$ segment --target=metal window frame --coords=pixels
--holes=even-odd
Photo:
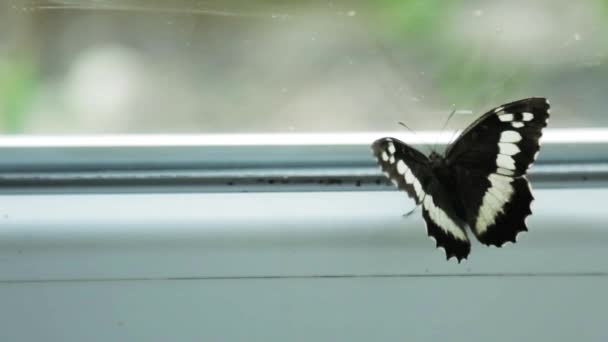
[[[369,151],[370,143],[381,136],[395,136],[423,150],[430,150],[435,144],[441,151],[452,133],[422,132],[416,135],[400,132],[370,133],[292,134],[143,135],[136,136],[0,137],[0,185],[0,193],[101,192],[203,192],[387,190],[392,188],[380,173]],[[603,185],[608,178],[608,129],[555,129],[546,131],[540,156],[529,174],[536,187],[574,187]]]

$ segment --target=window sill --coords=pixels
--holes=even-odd
[[[349,192],[178,194],[0,195],[3,225],[0,235],[1,282],[39,281],[259,277],[423,276],[442,275],[495,275],[608,274],[608,268],[604,260],[608,259],[608,220],[602,207],[598,206],[608,194],[608,189],[536,189],[532,215],[528,220],[530,231],[519,236],[519,243],[499,249],[475,244],[469,259],[458,265],[454,260],[446,262],[443,254],[426,235],[419,211],[406,218],[401,215],[414,204],[403,193],[395,191]]]

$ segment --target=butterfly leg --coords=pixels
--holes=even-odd
[[[408,217],[412,215],[416,210],[423,202],[423,201],[426,196],[426,194],[425,194],[422,199],[418,202],[416,202],[416,205],[409,211],[402,215],[404,217]]]
[[[416,210],[419,206],[417,204],[416,206],[411,209],[411,210],[407,212],[402,215],[404,217],[408,217],[412,215]]]

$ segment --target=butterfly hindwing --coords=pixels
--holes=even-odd
[[[527,230],[525,219],[531,213],[530,204],[533,199],[527,179],[523,176],[516,178],[493,174],[489,176],[459,168],[454,168],[454,174],[458,181],[460,192],[460,198],[463,203],[468,224],[475,234],[480,242],[489,245],[502,246],[506,241],[515,242],[518,233]]]
[[[481,243],[499,246],[508,241],[515,242],[517,233],[527,230],[525,218],[531,214],[530,205],[533,199],[528,182],[525,176],[529,167],[534,161],[540,147],[540,138],[549,116],[549,103],[543,98],[529,98],[500,106],[486,113],[464,131],[460,137],[446,151],[447,162],[451,167],[458,186],[460,198],[466,213],[467,222]]]
[[[456,215],[450,200],[449,195],[442,186],[434,177],[426,188],[427,193],[424,198],[422,206],[423,216],[427,226],[427,231],[428,235],[434,238],[436,243],[436,247],[440,247],[444,249],[448,260],[452,257],[456,257],[458,262],[467,257],[470,251],[470,244],[465,229],[466,223]]]
[[[450,201],[449,195],[434,175],[427,157],[415,149],[395,138],[382,138],[373,143],[372,149],[382,170],[395,185],[409,194],[418,204],[422,204],[423,217],[427,225],[427,234],[434,238],[437,246],[444,249],[448,258],[455,257],[460,261],[470,253],[470,243],[464,228],[465,222],[457,217]]]

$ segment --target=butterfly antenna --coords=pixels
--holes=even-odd
[[[454,131],[450,137],[449,141],[448,139],[448,144],[446,145],[450,145],[456,136],[456,135],[458,132],[458,130],[454,130]]]
[[[456,110],[457,109],[453,108],[450,114],[447,119],[444,123],[434,144],[433,143],[432,151],[436,151],[435,150],[440,138],[443,131],[447,126],[449,122],[456,112]]]
[[[415,135],[416,135],[416,132],[414,131],[404,123],[400,121],[399,120],[398,124],[405,128],[409,131]]]
[[[404,123],[400,121],[398,121],[398,124],[405,128],[410,132],[416,136],[417,136],[417,133],[409,127]],[[424,145],[427,149],[428,149],[428,146]],[[431,152],[430,150],[429,153]]]

